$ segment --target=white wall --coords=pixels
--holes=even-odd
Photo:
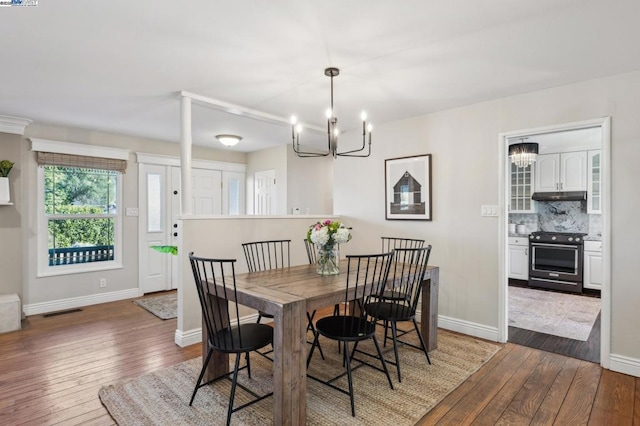
[[[377,239],[384,234],[423,237],[434,246],[431,257],[433,264],[440,266],[440,314],[491,328],[498,327],[499,237],[499,220],[480,216],[480,205],[499,203],[498,135],[502,132],[580,121],[607,116],[612,116],[612,186],[611,279],[612,313],[611,356],[626,359],[640,372],[640,328],[630,325],[637,323],[640,304],[640,266],[636,259],[640,228],[632,226],[640,209],[640,199],[637,188],[640,177],[636,170],[640,155],[640,71],[511,97],[377,126],[373,141],[372,156],[367,160],[347,159],[335,162],[334,187],[334,213],[341,215],[354,226],[354,245]],[[384,213],[384,159],[427,153],[433,154],[433,222],[386,221]],[[348,134],[344,137],[357,138],[356,134]]]
[[[332,214],[333,210],[333,168],[334,160],[331,156],[323,157],[299,158],[292,149],[288,148],[287,151],[287,174],[288,178],[287,193],[287,212],[291,213],[292,209],[296,207],[300,209],[301,214],[305,214],[308,208],[309,214]]]
[[[22,283],[23,279],[23,271],[20,266],[23,255],[22,232],[22,221],[24,209],[22,187],[24,180],[24,175],[21,157],[21,135],[9,134],[0,132],[0,160],[7,160],[12,161],[14,165],[8,176],[9,180],[11,200],[13,205],[0,205],[0,295],[17,293],[24,303]]]

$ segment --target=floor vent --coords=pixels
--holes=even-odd
[[[68,314],[82,311],[82,309],[75,308],[77,309],[72,309],[55,312],[44,314],[42,316],[46,318],[56,316]]]

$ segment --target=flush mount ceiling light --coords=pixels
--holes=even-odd
[[[242,140],[242,137],[236,135],[222,134],[221,135],[217,135],[215,136],[218,141],[224,145],[230,147],[234,146]]]
[[[363,111],[361,115],[362,125],[362,146],[358,149],[340,152],[337,150],[339,131],[337,124],[338,120],[334,114],[333,95],[333,78],[339,75],[339,69],[330,67],[325,69],[324,74],[331,79],[331,99],[330,108],[326,111],[328,147],[326,151],[316,152],[308,151],[301,151],[299,141],[302,126],[297,121],[296,117],[292,116],[291,120],[292,128],[292,144],[294,152],[300,157],[323,157],[331,154],[335,158],[338,156],[363,157],[368,157],[371,152],[371,136],[372,126],[366,122],[367,114]],[[368,150],[364,153],[367,143],[367,134],[368,136]]]
[[[509,146],[509,157],[512,163],[521,168],[527,167],[536,161],[539,149],[538,143],[532,142],[525,142],[526,138],[520,138],[521,143],[514,144]]]

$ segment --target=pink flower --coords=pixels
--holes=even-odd
[[[323,225],[327,226],[331,224],[331,220],[328,219],[324,221],[323,224]]]

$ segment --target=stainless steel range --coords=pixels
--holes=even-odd
[[[529,286],[559,290],[578,293],[582,293],[583,287],[583,237],[588,234],[581,233],[535,232],[530,235],[529,241],[530,255]]]

